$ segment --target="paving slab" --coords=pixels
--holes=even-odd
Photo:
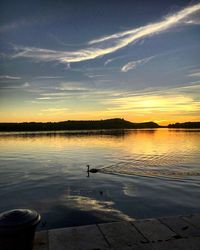
[[[39,231],[41,232],[36,232],[35,235],[34,242],[34,246],[33,250],[48,250],[48,231]]]
[[[172,240],[170,241],[158,242],[154,244],[152,244],[153,249],[156,250],[200,250],[200,238],[192,237],[194,238],[182,239]]]
[[[159,221],[160,220],[154,219],[149,219],[147,220],[140,220],[132,222],[131,222],[142,234],[146,238],[151,242],[157,241],[160,240],[167,240],[172,238],[177,234]]]
[[[191,214],[193,215],[183,216],[182,217],[182,218],[191,224],[195,226],[195,227],[200,229],[200,215],[198,214]]]
[[[117,247],[109,248],[109,250],[156,250],[149,244],[146,244],[142,245],[137,245],[130,247],[124,246],[126,247]]]
[[[184,220],[179,216],[180,217],[175,217],[175,216],[173,217],[159,218],[160,221],[171,229],[178,234],[183,237],[198,236],[200,236],[200,229],[196,228],[191,224]]]
[[[128,222],[116,222],[114,223],[110,223],[100,224],[98,225],[100,229],[112,248],[117,248],[130,247],[134,246],[140,243],[144,243],[148,241],[135,229],[133,225]]]
[[[99,229],[96,225],[91,225],[89,226],[82,226],[73,228],[68,228],[53,230],[49,230],[49,250],[105,250],[109,249],[109,246],[103,236]]]
[[[76,227],[50,230],[46,231],[36,232],[33,250],[200,250],[200,236],[199,232],[200,224],[200,215],[193,215],[191,216],[184,216],[170,217],[155,219],[141,220],[130,222],[126,221]]]

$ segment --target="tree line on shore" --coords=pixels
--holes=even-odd
[[[169,124],[168,127],[171,128],[200,128],[200,122],[183,122],[185,123],[181,123]]]
[[[135,129],[152,128],[156,128],[163,127],[153,122],[151,122],[135,123],[127,121],[123,119],[119,118],[113,118],[115,119],[99,120],[77,121],[70,120],[66,121],[58,122],[33,122],[11,123],[0,123],[0,131],[45,131],[66,130],[93,130],[116,129]],[[172,128],[200,128],[200,122],[186,122],[184,123],[180,123],[170,124],[165,127]]]
[[[61,130],[87,130],[98,129],[96,130],[103,129],[120,129],[153,128],[157,128],[160,126],[159,125],[153,122],[135,123],[130,122],[123,119],[117,118],[113,119],[101,120],[77,121],[73,121],[71,120],[59,122],[34,122],[12,123],[0,123],[0,131],[40,131]]]

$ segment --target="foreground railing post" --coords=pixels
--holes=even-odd
[[[7,211],[5,212],[0,214],[0,250],[14,250],[18,249],[23,250],[32,250],[33,248],[33,243],[36,226],[37,226],[41,219],[40,215],[35,211],[27,209],[16,209],[14,210]]]

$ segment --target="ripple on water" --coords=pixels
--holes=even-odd
[[[69,136],[68,134],[47,134],[30,136],[14,135],[0,136],[0,201],[0,210],[28,206],[39,211],[47,220],[48,228],[55,227],[78,225],[86,223],[96,223],[104,217],[114,219],[112,215],[119,219],[127,216],[132,218],[137,217],[143,218],[194,212],[199,210],[200,203],[199,198],[200,169],[199,165],[200,159],[199,149],[200,145],[200,132],[189,133],[185,131],[159,130],[150,130],[130,131],[124,134],[114,135],[107,132],[106,136],[97,134],[87,135],[74,134]],[[88,163],[93,168],[100,168],[102,172],[121,175],[92,174],[87,178],[86,167]],[[158,178],[158,176],[163,176],[171,178]]]

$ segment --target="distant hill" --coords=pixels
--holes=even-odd
[[[0,131],[40,131],[61,130],[89,130],[118,129],[131,129],[152,128],[156,128],[160,127],[159,125],[153,122],[137,123],[133,123],[120,118],[116,118],[114,119],[101,120],[75,121],[71,121],[71,120],[60,122],[50,122],[42,123],[38,122],[10,123],[0,123]]]
[[[180,123],[170,124],[169,123],[168,128],[200,128],[200,122],[184,122],[186,123]]]

